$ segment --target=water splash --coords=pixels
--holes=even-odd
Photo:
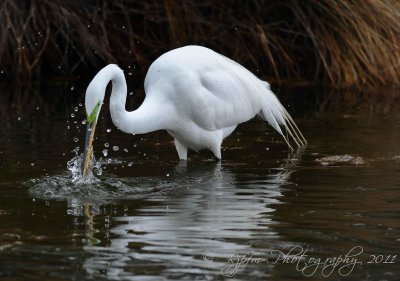
[[[162,195],[172,188],[184,186],[191,186],[191,184],[185,182],[189,179],[180,177],[171,179],[172,175],[168,178],[146,177],[131,177],[121,178],[109,172],[104,176],[100,178],[96,177],[103,171],[101,169],[97,170],[96,176],[92,173],[82,178],[80,168],[82,161],[80,154],[69,161],[69,165],[68,170],[56,175],[51,175],[29,180],[22,184],[28,188],[30,193],[33,198],[39,198],[45,200],[57,200],[68,201],[72,199],[87,203],[98,204],[108,203],[114,200],[128,199],[138,199],[146,197],[151,196]],[[121,164],[120,160],[107,161],[102,161],[96,162],[96,165],[113,165],[116,163]],[[179,180],[181,184],[174,182]]]
[[[96,161],[93,154],[89,164],[89,168],[85,177],[82,177],[82,168],[84,156],[83,153],[79,154],[79,146],[72,151],[76,155],[72,159],[67,162],[67,169],[70,171],[72,179],[71,183],[80,184],[89,184],[94,183],[100,180],[93,175],[101,175],[102,173],[101,163]]]
[[[22,185],[29,187],[29,191],[33,197],[49,200],[68,200],[72,198],[76,198],[85,202],[101,203],[107,200],[119,198],[119,194],[126,194],[128,190],[134,194],[135,188],[130,188],[115,176],[111,175],[103,179],[98,178],[103,174],[102,166],[109,165],[120,164],[122,161],[105,159],[100,158],[99,162],[93,157],[92,157],[87,174],[83,178],[81,170],[83,162],[83,155],[77,148],[72,151],[75,153],[74,157],[67,162],[67,170],[56,175],[51,175],[27,181]]]
[[[85,177],[82,177],[82,168],[84,157],[78,146],[72,151],[73,156],[67,163],[65,168],[58,172],[48,175],[26,181],[22,184],[27,187],[32,197],[47,200],[70,200],[73,198],[82,202],[87,202],[95,204],[101,204],[114,200],[127,199],[125,198],[136,199],[159,194],[163,196],[164,192],[168,192],[171,188],[191,186],[191,177],[182,176],[187,173],[179,173],[180,169],[174,172],[168,171],[168,176],[152,177],[128,177],[122,178],[115,175],[111,172],[118,166],[133,167],[133,162],[109,157],[110,147],[112,151],[121,149],[106,142],[104,145],[108,156],[102,154],[97,160],[93,155],[90,161],[88,171]],[[126,152],[128,149],[121,148]]]
[[[101,204],[110,200],[125,198],[139,198],[145,196],[150,192],[156,192],[174,186],[174,183],[154,178],[145,178],[141,177],[129,178],[120,178],[108,172],[105,177],[100,177],[107,166],[124,165],[125,161],[111,158],[101,157],[97,160],[92,156],[87,174],[82,178],[83,152],[81,154],[78,146],[73,151],[73,156],[67,163],[67,169],[56,175],[50,175],[26,181],[22,184],[29,188],[29,193],[35,198],[39,198],[47,200],[70,200],[73,198],[83,202],[90,202],[96,204]],[[129,162],[128,166],[132,166],[133,162]]]

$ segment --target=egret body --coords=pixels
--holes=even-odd
[[[93,79],[86,90],[85,105],[88,118],[88,130],[85,143],[85,159],[83,167],[83,176],[86,173],[91,155],[94,132],[101,107],[104,99],[106,87],[111,80],[112,86],[112,91],[110,99],[110,109],[112,120],[116,127],[122,131],[131,134],[143,134],[158,130],[166,130],[174,138],[176,150],[181,160],[187,160],[187,150],[191,149],[195,151],[206,148],[212,151],[217,159],[221,159],[221,145],[224,139],[232,133],[238,124],[245,122],[258,115],[265,119],[284,139],[291,149],[290,139],[297,146],[305,145],[306,141],[291,117],[271,90],[268,83],[259,79],[248,70],[239,64],[207,48],[199,46],[186,46],[165,53],[152,63],[145,78],[144,87],[146,95],[143,103],[137,110],[129,112],[125,109],[127,89],[124,73],[117,65],[111,64],[103,68]]]

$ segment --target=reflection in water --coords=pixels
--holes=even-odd
[[[277,204],[281,195],[281,186],[287,184],[292,171],[285,168],[281,168],[271,171],[269,175],[260,177],[250,174],[246,175],[246,179],[237,182],[233,173],[219,164],[211,164],[201,167],[189,168],[184,165],[177,166],[175,174],[179,176],[171,181],[182,180],[178,185],[180,190],[179,194],[173,191],[173,196],[162,199],[154,200],[158,203],[136,210],[137,214],[132,216],[114,216],[111,221],[112,227],[103,235],[110,237],[110,241],[105,245],[93,245],[89,240],[84,250],[90,254],[84,263],[84,267],[88,273],[94,276],[105,276],[111,280],[127,279],[131,275],[132,270],[139,272],[144,268],[160,267],[164,268],[165,276],[195,273],[202,267],[202,273],[217,274],[223,265],[223,261],[233,252],[244,253],[262,251],[262,249],[254,250],[249,242],[253,239],[263,238],[268,246],[268,240],[273,241],[278,234],[268,227],[272,222],[269,214],[275,210],[270,207],[272,203]],[[203,261],[203,254],[207,251],[212,252],[213,261]],[[188,178],[181,178],[184,170]],[[88,231],[94,233],[89,224]],[[89,218],[88,224],[92,215],[84,214]],[[95,235],[97,239],[102,239]]]
[[[287,250],[296,245],[302,245],[312,257],[335,257],[355,246],[362,246],[366,254],[399,255],[400,174],[399,169],[400,149],[399,96],[397,90],[390,94],[385,90],[379,94],[361,95],[361,99],[339,93],[312,103],[305,95],[297,95],[289,108],[311,112],[302,118],[297,118],[309,142],[304,154],[280,166],[287,153],[286,146],[261,124],[245,123],[224,143],[224,160],[221,165],[207,162],[208,154],[191,154],[192,161],[176,166],[176,153],[169,135],[159,132],[140,137],[106,133],[111,124],[109,117],[100,124],[95,154],[98,158],[107,143],[130,150],[109,151],[107,160],[103,159],[101,180],[91,185],[74,184],[65,166],[77,144],[72,138],[82,138],[83,111],[74,109],[66,102],[32,105],[32,112],[5,109],[0,112],[0,217],[0,279],[9,280],[145,280],[191,280],[224,279],[219,272],[232,250],[265,258],[271,249]],[[238,280],[296,280],[305,279],[293,264],[264,264],[250,265],[240,274],[233,276]],[[336,273],[329,279],[316,275],[306,280],[396,280],[400,274],[399,259],[393,264],[364,264],[345,279]],[[208,250],[213,259],[204,262],[203,255]]]
[[[85,234],[88,246],[89,245],[95,245],[100,243],[101,241],[95,238],[94,236],[97,231],[94,227],[94,212],[90,212],[91,204],[85,203],[83,206],[84,213],[85,219],[85,223],[86,229]]]

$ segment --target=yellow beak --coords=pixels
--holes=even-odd
[[[93,152],[93,144],[94,136],[96,125],[96,120],[91,124],[87,123],[87,128],[85,140],[84,154],[84,160],[82,168],[82,176],[84,177],[88,171]]]

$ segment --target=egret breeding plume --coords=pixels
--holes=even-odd
[[[197,46],[187,46],[172,50],[164,54],[152,63],[145,78],[144,87],[146,96],[142,104],[137,110],[129,112],[125,109],[127,89],[124,73],[117,65],[111,64],[101,69],[91,82],[86,90],[85,105],[87,116],[87,131],[85,141],[84,162],[82,170],[83,177],[86,174],[92,154],[92,146],[96,125],[103,102],[107,85],[112,81],[112,90],[110,100],[110,109],[112,120],[116,127],[122,131],[131,134],[143,134],[158,130],[166,130],[174,138],[176,150],[181,160],[187,160],[187,150],[191,149],[195,151],[206,148],[212,151],[217,159],[221,159],[221,145],[224,139],[232,133],[238,124],[249,120],[258,115],[265,119],[284,139],[291,149],[290,139],[299,147],[305,145],[306,141],[302,134],[289,114],[271,90],[268,83],[259,79],[247,69],[230,59],[205,47]]]

